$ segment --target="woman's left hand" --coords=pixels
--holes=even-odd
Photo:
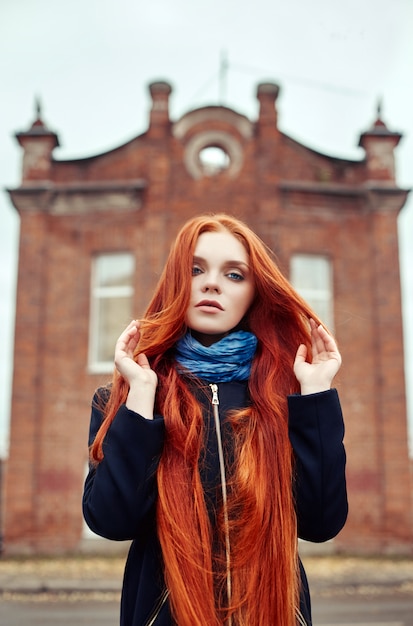
[[[333,337],[326,331],[322,325],[317,326],[314,320],[310,319],[312,350],[312,363],[306,362],[307,352],[307,348],[303,343],[298,348],[294,364],[294,373],[301,386],[301,394],[306,395],[323,391],[330,389],[332,381],[340,368],[342,360],[335,341]]]

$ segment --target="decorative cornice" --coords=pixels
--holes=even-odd
[[[279,190],[283,192],[298,192],[308,194],[343,196],[355,196],[360,197],[372,192],[384,194],[406,194],[410,192],[410,189],[403,189],[391,183],[384,182],[381,184],[376,181],[363,183],[359,185],[349,185],[334,183],[325,184],[316,182],[306,181],[281,181],[278,185]]]
[[[85,214],[95,212],[103,212],[113,210],[121,210],[132,211],[142,208],[142,194],[147,185],[146,180],[140,179],[131,181],[86,181],[71,183],[62,183],[56,184],[49,181],[40,181],[36,183],[24,184],[15,189],[7,189],[13,203],[17,210],[23,212],[33,210],[39,210],[46,213],[63,215],[72,214]]]

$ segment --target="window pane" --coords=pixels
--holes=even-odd
[[[95,263],[95,273],[96,279],[95,286],[98,287],[126,285],[132,285],[132,282],[134,270],[134,260],[131,254],[112,254],[108,255],[102,255],[96,258]]]
[[[328,259],[324,257],[312,255],[295,255],[292,259],[291,267],[292,281],[297,290],[301,289],[322,290],[329,290],[330,286],[330,263]]]
[[[103,254],[96,257],[93,263],[91,294],[91,309],[89,363],[92,370],[97,371],[110,371],[113,366],[114,347],[120,333],[133,317],[134,273],[134,255],[127,253]]]
[[[297,254],[292,257],[291,262],[291,282],[300,294],[309,304],[328,327],[332,330],[333,322],[332,274],[331,263],[329,259],[320,255]]]
[[[132,302],[130,297],[122,297],[118,298],[101,298],[97,303],[97,332],[98,338],[95,357],[97,362],[102,362],[113,361],[115,343],[122,330],[132,320]]]

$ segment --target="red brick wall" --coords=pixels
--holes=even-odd
[[[25,156],[22,185],[9,193],[22,219],[17,304],[10,456],[7,466],[5,502],[5,547],[7,552],[60,552],[78,549],[82,525],[80,509],[91,393],[106,377],[87,372],[91,257],[96,252],[131,250],[136,256],[135,313],[138,317],[145,307],[178,226],[190,216],[208,211],[226,211],[245,219],[275,251],[282,269],[287,273],[291,255],[297,252],[327,254],[333,264],[335,330],[345,362],[337,382],[345,415],[350,509],[348,524],[334,544],[340,549],[360,551],[409,551],[412,540],[412,492],[407,447],[397,230],[397,216],[407,197],[394,181],[393,150],[400,137],[377,124],[360,138],[366,149],[366,160],[354,162],[318,154],[279,132],[275,105],[278,89],[268,84],[259,88],[260,114],[256,123],[224,107],[209,107],[188,113],[174,123],[169,119],[168,106],[169,86],[161,82],[151,87],[153,102],[148,131],[125,145],[100,156],[74,161],[55,161],[51,155],[58,138],[38,120],[29,131],[17,134]],[[231,156],[231,167],[214,177],[201,176],[195,146],[222,146]],[[32,148],[41,142],[41,150]]]

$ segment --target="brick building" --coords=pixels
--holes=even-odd
[[[147,131],[127,143],[101,155],[75,160],[55,160],[52,152],[58,144],[58,136],[44,125],[40,113],[30,129],[15,135],[23,151],[22,184],[8,193],[21,219],[21,231],[15,335],[15,357],[10,448],[5,495],[5,552],[59,552],[79,549],[83,531],[80,502],[87,455],[86,444],[91,396],[96,386],[110,377],[114,340],[132,316],[141,315],[161,269],[174,234],[184,220],[197,213],[227,211],[245,220],[276,253],[281,267],[335,331],[345,362],[337,382],[347,422],[348,478],[350,509],[348,525],[334,543],[339,549],[362,551],[409,551],[412,544],[412,494],[408,455],[397,229],[397,217],[406,200],[407,191],[396,186],[394,151],[402,135],[388,129],[380,118],[359,139],[366,156],[360,160],[346,160],[321,154],[284,135],[278,128],[276,102],[279,88],[270,82],[258,85],[259,114],[254,121],[222,105],[193,109],[174,122],[169,115],[170,84],[161,81],[150,85],[152,102]]]

